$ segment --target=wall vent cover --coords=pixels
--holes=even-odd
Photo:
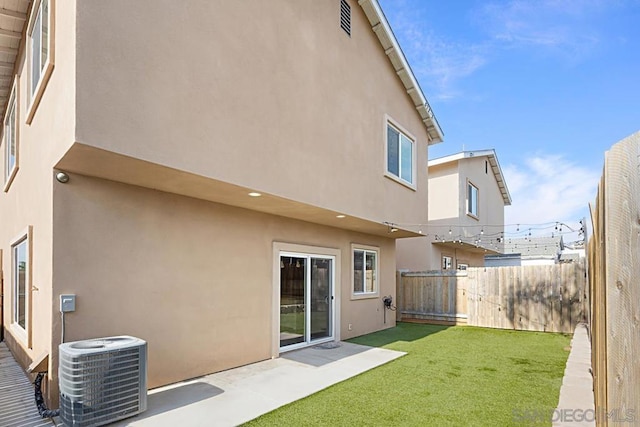
[[[119,336],[64,343],[59,346],[60,417],[66,426],[99,426],[138,414],[147,409],[147,344],[143,340],[128,336]]]
[[[346,0],[341,0],[340,7],[340,25],[343,30],[351,37],[351,8],[349,4],[348,4]]]

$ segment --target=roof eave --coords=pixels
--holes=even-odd
[[[387,20],[377,0],[359,0],[358,3],[361,6],[393,67],[403,84],[415,107],[420,115],[427,130],[429,140],[427,144],[432,145],[444,141],[444,134],[424,94],[421,89]]]
[[[491,165],[497,184],[502,195],[505,206],[508,206],[512,204],[512,200],[498,160],[497,155],[494,149],[465,151],[434,159],[428,161],[428,167],[431,167],[453,162],[456,162],[462,159],[477,157],[487,157]]]

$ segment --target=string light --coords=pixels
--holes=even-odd
[[[431,236],[434,243],[442,244],[453,243],[474,245],[482,249],[495,247],[498,251],[502,250],[506,251],[520,249],[549,247],[540,238],[553,239],[553,243],[547,242],[553,246],[560,246],[560,238],[565,247],[576,248],[582,248],[585,244],[584,240],[586,227],[586,221],[583,219],[578,221],[578,226],[571,226],[559,221],[533,224],[486,224],[470,225],[438,223],[416,224],[405,224],[386,222],[382,223],[388,227],[388,233],[394,233],[401,228],[408,231],[412,230],[417,234],[424,236]],[[496,244],[504,244],[508,249],[503,248]],[[444,238],[447,232],[450,238]],[[570,239],[572,235],[576,235],[575,239]],[[433,230],[438,233],[429,232]]]

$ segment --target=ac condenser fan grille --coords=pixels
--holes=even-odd
[[[147,397],[146,382],[146,342],[137,338],[129,337],[114,337],[60,344],[59,380],[60,388],[60,415],[66,426],[97,426],[110,423],[139,413],[146,410]]]

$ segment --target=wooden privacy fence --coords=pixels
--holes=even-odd
[[[614,416],[600,418],[598,425],[638,425],[640,419],[640,348],[640,131],[613,146],[606,156],[604,171],[600,182],[595,206],[591,206],[593,233],[588,246],[588,256],[590,265],[589,280],[591,300],[590,324],[596,410]],[[623,420],[630,422],[615,424]]]
[[[514,267],[492,267],[470,268],[465,271],[410,272],[400,273],[398,282],[398,320],[452,323],[464,323],[475,326],[509,329],[572,333],[577,324],[587,320],[587,296],[585,266],[582,262],[562,264]]]

